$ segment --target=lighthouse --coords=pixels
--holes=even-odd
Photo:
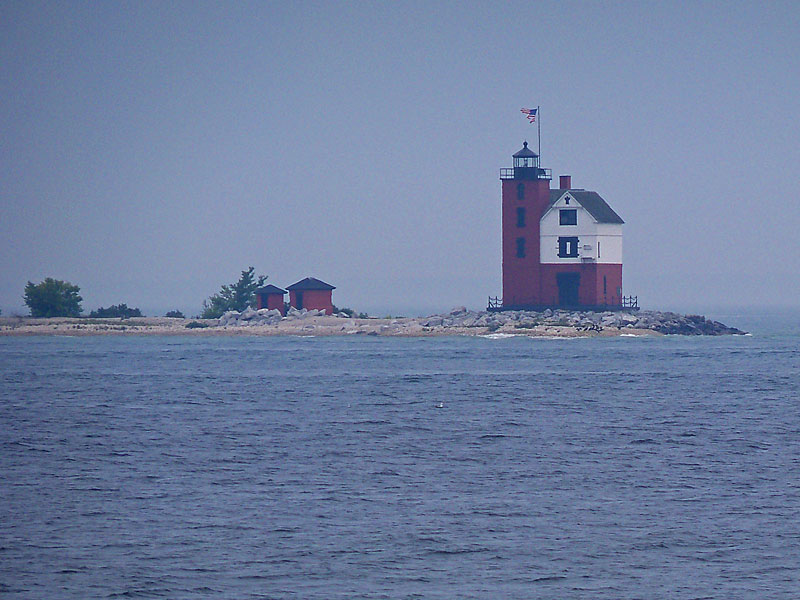
[[[631,303],[622,293],[622,226],[624,222],[597,192],[572,187],[570,175],[560,176],[558,188],[551,188],[552,171],[541,167],[538,155],[524,142],[522,148],[513,155],[513,167],[501,169],[502,195],[502,301],[490,303],[490,309],[501,310],[559,308],[586,310],[619,310]]]

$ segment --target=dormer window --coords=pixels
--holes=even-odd
[[[563,226],[568,225],[577,225],[577,209],[560,209],[559,214],[559,224]]]

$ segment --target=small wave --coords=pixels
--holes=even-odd
[[[429,554],[440,555],[455,555],[477,553],[488,552],[490,549],[483,547],[476,547],[474,548],[449,548],[435,549],[429,550]]]
[[[524,337],[517,334],[499,333],[493,333],[491,334],[477,336],[486,339],[503,339],[517,337]]]

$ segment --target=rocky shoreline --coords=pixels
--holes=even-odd
[[[741,335],[745,332],[699,315],[682,315],[670,312],[648,311],[626,312],[578,312],[561,310],[488,312],[467,310],[464,306],[445,313],[423,317],[373,318],[355,318],[344,314],[326,315],[314,310],[291,310],[284,318],[277,310],[246,310],[242,313],[231,311],[216,319],[199,320],[161,317],[138,317],[123,319],[0,317],[0,336],[41,335],[263,335],[310,336],[359,335],[411,337],[458,335],[502,337],[512,335],[536,337],[654,336],[663,335]]]

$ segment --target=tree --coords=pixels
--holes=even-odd
[[[80,288],[68,282],[47,278],[42,282],[36,285],[28,281],[24,291],[24,299],[31,312],[31,317],[79,317],[82,311],[81,302],[82,298],[79,294]]]
[[[107,308],[101,307],[95,311],[92,311],[89,316],[93,318],[122,318],[141,317],[142,314],[139,308],[129,308],[125,302],[118,305],[113,305]]]
[[[243,270],[238,282],[222,286],[220,292],[212,296],[207,300],[203,302],[203,310],[200,317],[207,319],[217,318],[228,311],[236,311],[240,312],[251,306],[255,306],[255,290],[263,286],[268,276],[261,275],[256,278],[252,265],[248,270]]]
[[[185,318],[184,314],[179,310],[169,310],[165,315],[165,317],[172,318],[181,318],[181,319]]]

